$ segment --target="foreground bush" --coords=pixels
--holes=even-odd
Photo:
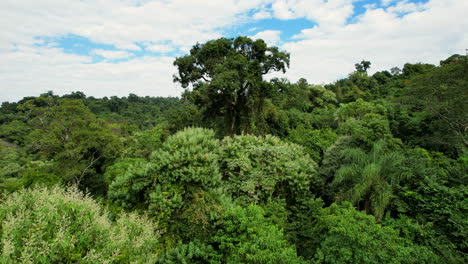
[[[69,263],[73,262],[94,263],[153,263],[156,257],[155,251],[157,244],[157,237],[154,232],[154,227],[150,222],[135,215],[121,215],[114,223],[109,219],[107,211],[102,209],[93,199],[72,188],[65,190],[55,187],[51,189],[41,188],[16,192],[5,199],[0,206],[0,219],[1,263]]]

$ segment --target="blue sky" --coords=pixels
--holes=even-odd
[[[97,1],[51,0],[29,0],[19,1],[8,0],[0,2],[0,24],[4,30],[0,35],[0,55],[3,59],[0,63],[0,101],[10,101],[52,90],[59,94],[79,90],[94,96],[124,96],[130,93],[155,96],[178,96],[182,89],[172,82],[172,75],[175,71],[172,62],[175,57],[185,55],[193,44],[221,37],[234,37],[241,35],[265,39],[268,44],[277,46],[291,53],[291,67],[285,77],[293,81],[303,77],[316,84],[332,82],[345,76],[353,70],[354,63],[363,59],[371,60],[373,70],[382,70],[401,65],[406,62],[425,62],[434,63],[454,53],[459,53],[468,47],[466,30],[468,22],[463,10],[468,10],[468,1],[456,0],[240,0],[104,0]]]
[[[144,41],[136,41],[132,44],[139,46],[140,50],[130,49],[121,49],[112,44],[92,41],[84,36],[73,34],[64,34],[66,35],[48,36],[35,36],[41,42],[36,44],[38,47],[51,45],[55,47],[60,48],[66,53],[92,57],[92,63],[98,63],[104,61],[108,61],[114,63],[131,60],[137,57],[150,56],[183,56],[186,52],[175,47],[173,50],[166,52],[154,51],[146,48]],[[300,16],[288,19],[283,19],[272,17],[261,19],[251,19],[259,11],[254,8],[244,13],[249,16],[231,25],[217,29],[223,37],[234,38],[239,35],[246,36],[254,36],[260,32],[269,31],[278,31],[280,40],[273,44],[298,41],[303,38],[292,38],[301,33],[302,30],[318,26],[318,22],[312,19]],[[362,0],[353,2],[353,12],[346,18],[346,24],[351,24],[356,23],[360,15],[364,14],[369,7],[387,9],[392,8],[402,1],[390,1],[387,5],[378,0]],[[122,54],[122,58],[105,57],[103,54],[95,54],[94,50],[117,51],[125,50],[128,54]],[[407,3],[425,4],[428,0],[411,0]],[[157,43],[164,45],[170,45],[171,41],[169,40]],[[267,4],[264,9],[272,9],[272,4]],[[398,16],[402,16],[412,12],[400,12]]]

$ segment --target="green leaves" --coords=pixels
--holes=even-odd
[[[376,223],[373,216],[369,216],[357,211],[348,202],[341,205],[332,204],[330,207],[318,210],[313,217],[313,224],[310,230],[305,231],[310,232],[315,236],[314,242],[318,244],[311,246],[316,248],[312,263],[384,263],[390,261],[393,263],[439,263],[438,259],[431,251],[424,247],[414,245],[411,241],[405,240],[399,237],[397,231],[389,227],[384,227]]]
[[[234,198],[244,202],[250,202],[264,204],[274,197],[279,197],[286,198],[292,201],[301,196],[306,195],[310,192],[312,186],[317,183],[316,172],[316,163],[305,153],[303,148],[297,145],[285,143],[278,138],[269,136],[264,137],[246,136],[236,136],[232,138],[224,138],[222,146],[222,153],[221,166],[223,173],[223,180],[228,191]]]
[[[387,208],[393,195],[393,186],[397,185],[402,179],[396,176],[398,167],[402,162],[404,158],[401,154],[394,152],[387,152],[384,141],[379,141],[373,145],[372,151],[368,153],[360,149],[351,148],[342,151],[343,159],[343,163],[336,173],[332,185],[339,189],[335,197],[336,200],[341,201],[346,200],[351,202],[360,209],[364,209],[368,212],[373,214],[378,220],[382,219],[386,208]]]
[[[289,65],[289,53],[281,52],[275,47],[268,47],[262,39],[254,41],[246,37],[239,37],[235,39],[222,38],[193,46],[189,55],[175,59],[174,65],[178,67],[178,74],[174,76],[174,82],[180,82],[185,89],[192,83],[193,87],[193,92],[186,92],[185,96],[202,109],[206,119],[212,119],[216,117],[222,117],[225,121],[220,126],[220,130],[226,134],[231,135],[247,132],[261,134],[265,132],[264,127],[263,108],[264,100],[272,95],[273,88],[263,81],[263,75],[273,71],[284,71]]]
[[[157,255],[158,236],[154,225],[146,219],[133,214],[127,215],[119,215],[115,223],[109,220],[108,213],[89,197],[82,194],[76,189],[72,188],[66,191],[57,187],[49,189],[44,188],[20,191],[11,195],[0,204],[0,229],[1,251],[0,262],[5,263],[69,263],[73,262],[104,263],[154,262]]]
[[[282,233],[278,228],[267,221],[263,216],[263,211],[259,206],[250,205],[245,208],[238,206],[231,208],[224,213],[222,217],[216,224],[216,228],[217,232],[213,238],[214,242],[219,245],[220,252],[222,252],[224,257],[222,263],[276,263],[280,264],[293,263],[306,263],[297,256],[295,250],[285,239]]]
[[[216,214],[219,210],[219,194],[217,190],[221,185],[221,175],[219,171],[219,140],[215,139],[213,131],[199,128],[188,128],[171,136],[158,148],[152,152],[150,162],[138,159],[122,161],[120,165],[110,168],[110,176],[115,168],[119,172],[121,167],[125,172],[116,176],[109,189],[109,197],[115,204],[128,209],[139,209],[148,210],[151,216],[160,223],[161,228],[170,234],[166,237],[175,236],[175,238],[195,236],[207,225],[212,213]]]
[[[37,123],[36,129],[29,134],[27,146],[30,151],[37,154],[42,158],[55,161],[55,172],[62,177],[62,182],[66,184],[73,184],[82,188],[88,188],[92,190],[96,193],[103,191],[103,179],[97,176],[96,172],[100,170],[118,155],[122,146],[120,139],[112,133],[110,126],[104,121],[96,118],[90,111],[81,101],[65,99],[52,106],[36,108],[29,106],[40,114],[32,120]]]

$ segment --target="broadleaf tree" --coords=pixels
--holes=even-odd
[[[266,123],[262,116],[265,99],[269,97],[274,90],[274,85],[264,80],[263,76],[268,73],[278,71],[285,72],[289,64],[289,54],[280,50],[276,47],[269,47],[262,39],[254,40],[247,37],[238,37],[234,39],[222,38],[193,46],[189,54],[178,58],[173,63],[178,69],[178,73],[174,77],[174,81],[180,83],[185,89],[192,85],[193,90],[184,94],[195,104],[202,108],[205,119],[213,121],[217,120],[214,125],[218,126],[223,133],[230,135],[246,132],[260,134],[265,131]]]

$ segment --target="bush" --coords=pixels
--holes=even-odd
[[[97,263],[146,263],[155,262],[156,256],[157,237],[153,224],[147,220],[134,214],[120,215],[114,223],[109,220],[107,211],[102,209],[93,199],[81,193],[75,188],[64,190],[58,187],[54,187],[50,189],[41,188],[19,191],[8,196],[0,205],[0,217],[1,263],[69,263],[74,262]]]

